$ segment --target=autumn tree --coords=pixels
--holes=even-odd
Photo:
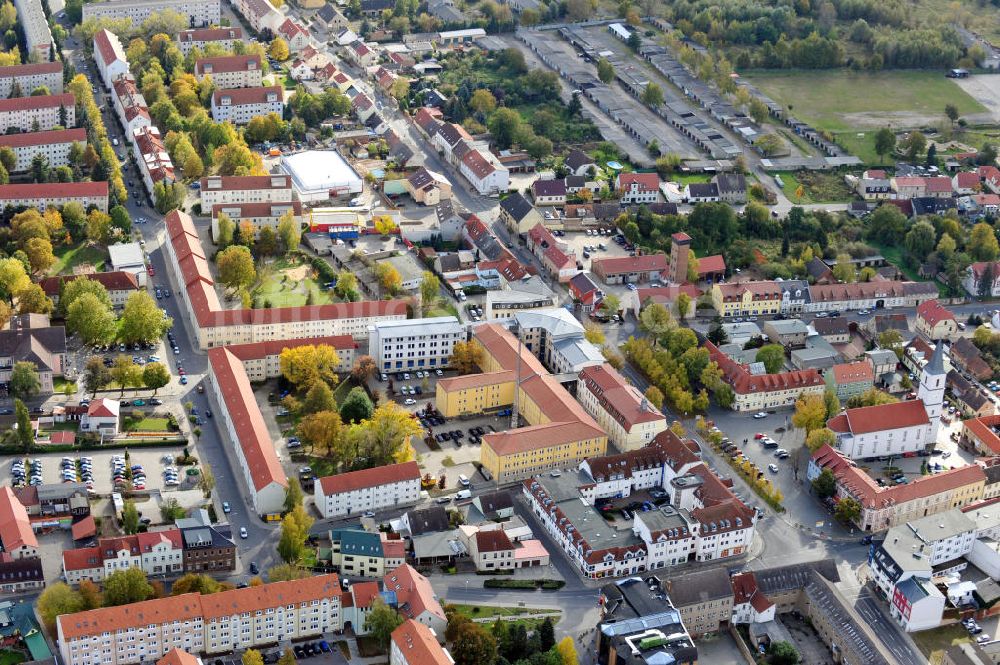
[[[301,237],[301,228],[299,224],[296,220],[293,211],[289,210],[279,218],[277,232],[280,239],[285,250],[289,251],[293,250],[299,246]]]
[[[432,271],[424,271],[420,286],[420,290],[422,306],[425,312],[429,310],[438,299],[440,291],[440,280]]]
[[[640,328],[656,339],[660,339],[677,326],[668,309],[663,305],[659,303],[651,303],[640,312],[639,319]]]
[[[153,588],[149,583],[145,573],[141,568],[133,567],[125,570],[117,570],[106,578],[103,585],[105,606],[114,606],[127,605],[149,599],[153,596]]]
[[[289,47],[287,42],[283,39],[279,37],[275,37],[269,46],[268,51],[270,56],[279,62],[283,62],[289,58]]]
[[[373,271],[375,277],[384,291],[391,295],[398,293],[402,287],[402,277],[396,268],[392,265],[386,262],[380,262],[375,264]]]
[[[318,381],[309,389],[301,403],[301,414],[307,414],[316,413],[324,411],[333,411],[336,407],[336,401],[332,390],[326,382]]]
[[[891,404],[900,401],[897,397],[873,387],[859,395],[849,398],[847,405],[850,408],[856,408],[886,404]]]
[[[566,636],[556,645],[556,650],[561,660],[562,665],[575,665],[579,662],[577,652],[576,652],[572,637]]]
[[[452,654],[456,665],[492,665],[496,662],[498,654],[496,639],[481,626],[470,621],[461,625],[458,629],[453,644]]]
[[[288,581],[292,581],[306,578],[311,576],[310,572],[304,568],[291,564],[279,564],[268,570],[268,580],[271,582]],[[293,660],[292,665],[295,665]]]
[[[288,487],[286,490],[284,504],[284,512],[291,512],[295,507],[303,505],[304,495],[299,480],[293,476],[288,479]]]
[[[120,354],[115,359],[110,369],[111,378],[113,382],[119,386],[121,391],[122,396],[126,388],[132,386],[137,386],[141,380],[141,369],[128,355]]]
[[[834,510],[834,515],[837,520],[844,524],[849,524],[856,523],[861,514],[861,505],[858,501],[851,497],[843,497],[837,504]]]
[[[282,521],[281,534],[278,545],[278,551],[279,555],[285,563],[295,563],[302,559],[310,529],[314,520],[307,513],[300,503],[284,516]]]
[[[391,216],[383,215],[374,219],[374,227],[377,233],[384,237],[386,237],[394,232],[397,227]]]
[[[825,401],[822,395],[810,394],[800,396],[796,402],[791,421],[795,427],[805,430],[807,435],[814,430],[824,427],[827,419]]]
[[[241,665],[264,665],[264,660],[262,654],[258,651],[254,649],[248,649],[243,654],[241,658]]]
[[[63,582],[47,583],[45,588],[36,601],[36,606],[39,614],[51,634],[55,634],[55,624],[58,616],[72,614],[83,610],[83,602],[79,594]]]
[[[306,415],[298,424],[297,431],[306,446],[308,446],[312,454],[322,456],[332,460],[336,466],[345,461],[346,452],[343,448],[344,435],[341,417],[336,411],[321,411]]]
[[[288,347],[281,352],[279,360],[282,376],[299,390],[307,392],[317,382],[322,381],[331,386],[335,386],[338,380],[337,371],[340,361],[335,350],[332,346],[323,344],[315,345],[310,344],[294,347]]]
[[[229,288],[235,291],[246,288],[253,284],[257,277],[254,261],[249,249],[242,245],[232,245],[222,250],[217,256],[216,260],[219,271],[220,281]]]
[[[162,337],[173,324],[172,318],[166,315],[146,289],[131,294],[126,302],[121,316],[120,327],[120,339],[127,343],[154,341]]]
[[[187,573],[175,581],[171,587],[171,595],[175,596],[187,593],[192,593],[211,594],[222,590],[222,584],[211,576],[205,574],[191,573]]]
[[[361,445],[363,454],[371,466],[382,466],[412,459],[413,451],[409,441],[412,437],[421,435],[423,430],[418,420],[409,412],[393,401],[386,401],[379,405],[368,420],[363,421],[360,426],[362,435]]]
[[[807,435],[805,443],[810,452],[814,452],[825,445],[834,446],[836,443],[836,435],[833,431],[826,427],[821,427],[812,431]]]
[[[454,343],[451,357],[449,360],[449,366],[458,371],[459,374],[470,374],[476,371],[481,367],[483,360],[483,349],[477,343],[470,341],[468,342],[461,341]]]
[[[375,359],[371,355],[365,354],[360,356],[356,359],[351,371],[351,376],[360,383],[365,383],[379,372]]]

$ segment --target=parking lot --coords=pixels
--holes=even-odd
[[[72,454],[60,453],[33,455],[27,458],[15,457],[8,458],[0,467],[0,484],[15,486],[15,480],[12,469],[17,460],[24,460],[25,480],[30,481],[32,470],[30,460],[40,462],[40,476],[42,484],[57,484],[65,481],[62,472],[62,461],[64,457],[71,459],[72,467],[73,481],[83,482],[83,466],[79,461],[84,457],[91,458],[91,469],[94,494],[107,495],[113,491],[114,485],[111,458],[115,456],[124,456],[124,450],[90,450]],[[129,451],[129,465],[141,465],[146,477],[145,491],[161,491],[175,489],[189,489],[198,479],[186,477],[183,470],[179,470],[178,476],[179,486],[169,486],[165,485],[164,472],[167,465],[163,462],[164,455],[172,455],[176,458],[182,451],[181,447],[133,450]]]
[[[305,660],[316,665],[341,665],[347,663],[336,644],[341,639],[332,637],[326,640],[313,640],[291,644],[282,645],[282,648],[262,649],[260,651],[265,663],[277,663],[285,648],[292,647],[298,660]],[[208,657],[203,658],[204,665],[242,665],[241,654],[214,658]],[[318,652],[310,655],[302,651],[304,645],[310,645]],[[324,651],[321,647],[321,642],[325,642],[328,651]]]

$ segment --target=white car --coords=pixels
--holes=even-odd
[[[405,405],[409,406],[414,405],[416,404],[416,400],[412,398],[407,398],[404,402]]]
[[[768,465],[768,470],[773,473],[778,473],[779,469],[777,465],[772,463]]]
[[[443,376],[443,372],[441,369],[437,369],[435,372],[437,377]]]
[[[755,419],[762,419],[767,417],[767,413],[765,412],[758,412],[751,416]]]
[[[246,527],[240,527],[240,531],[239,531],[241,539],[247,539],[248,537],[248,533]]]

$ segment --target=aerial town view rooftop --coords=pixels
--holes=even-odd
[[[1000,662],[1000,27],[992,4],[679,0],[0,0],[0,665],[346,665],[995,665]]]

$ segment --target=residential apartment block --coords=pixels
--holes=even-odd
[[[70,202],[79,202],[86,210],[92,206],[106,213],[108,208],[108,182],[94,182],[19,184],[0,185],[0,207],[36,207],[43,213],[47,206],[61,207]]]
[[[155,183],[163,182],[169,184],[176,181],[174,166],[163,142],[158,129],[154,126],[139,128],[133,131],[132,138],[133,153],[139,168],[142,180],[148,194],[153,197]]]
[[[427,626],[411,619],[407,619],[391,633],[390,654],[390,665],[453,665],[454,661],[447,649],[439,644],[437,636],[433,630]]]
[[[194,71],[199,83],[209,76],[216,89],[231,89],[262,86],[262,71],[261,56],[255,55],[237,55],[203,58],[196,61]]]
[[[236,0],[234,5],[237,10],[247,21],[252,29],[257,32],[261,32],[266,28],[275,33],[285,19],[285,16],[266,0]]]
[[[17,159],[12,172],[25,172],[30,170],[33,158],[38,155],[45,157],[52,168],[69,165],[69,156],[70,150],[74,143],[86,144],[87,140],[86,130],[82,128],[0,135],[0,147],[10,147],[15,153]]]
[[[293,640],[316,638],[343,628],[340,581],[336,574],[328,574],[287,582],[278,582],[206,595],[191,593],[145,601],[124,606],[103,608],[59,616],[56,625],[61,661],[67,665],[133,665],[160,657],[176,647],[194,653],[219,654]]]
[[[112,85],[112,97],[114,109],[119,120],[126,131],[126,135],[130,136],[138,129],[151,126],[152,122],[146,102],[131,74],[124,74],[115,79]]]
[[[207,45],[215,45],[225,51],[232,51],[235,43],[243,41],[243,32],[241,27],[220,27],[218,28],[206,28],[181,31],[177,37],[177,42],[182,53],[186,56],[194,47],[204,51]]]
[[[465,326],[453,316],[443,316],[407,321],[388,321],[376,323],[369,327],[369,353],[375,360],[380,371],[384,373],[418,369],[434,369],[447,367],[454,344],[466,339]]]
[[[656,435],[668,427],[666,417],[615,369],[607,364],[586,367],[580,372],[577,384],[577,398],[587,411],[607,433],[609,440],[621,452],[640,448],[649,444]]]
[[[827,388],[822,376],[814,369],[786,371],[773,374],[752,374],[747,366],[737,362],[722,352],[709,340],[704,346],[709,350],[711,359],[717,363],[723,374],[723,380],[733,389],[734,399],[731,408],[736,411],[757,411],[793,405],[800,396],[806,394],[822,395]]]
[[[920,477],[906,484],[887,487],[879,486],[872,477],[857,467],[840,452],[828,446],[824,446],[812,455],[806,477],[813,481],[826,468],[835,475],[838,498],[850,497],[861,503],[861,513],[855,524],[864,531],[877,532],[920,518],[967,505],[981,499],[984,494],[986,479],[983,469],[978,465],[967,465]]]
[[[525,310],[532,310],[549,309],[558,306],[558,300],[554,291],[537,275],[527,275],[521,279],[509,281],[504,279],[501,288],[487,291],[483,318],[488,321],[511,318],[519,312]]]
[[[111,90],[113,82],[120,76],[129,74],[129,64],[123,47],[118,37],[105,27],[95,33],[93,40],[93,49],[94,59],[106,90]]]
[[[70,93],[13,98],[0,100],[0,133],[8,133],[13,127],[23,132],[34,132],[50,130],[58,126],[66,128],[75,126],[75,97]]]
[[[319,478],[315,481],[315,501],[317,509],[325,519],[415,504],[420,499],[420,471],[416,462],[406,462]]]
[[[221,204],[238,204],[268,202],[286,202],[294,200],[291,177],[287,175],[264,175],[260,176],[211,176],[200,179],[200,191],[201,201],[204,211]]]
[[[167,262],[174,278],[187,291],[182,306],[200,348],[207,349],[226,345],[350,335],[360,339],[367,337],[369,326],[377,321],[406,319],[406,304],[405,300],[387,300],[263,309],[223,309],[199,237],[190,216],[173,210],[165,219],[167,231]]]
[[[282,217],[290,212],[295,225],[300,225],[302,220],[302,206],[300,201],[288,201],[218,204],[212,206],[212,238],[217,239],[219,215],[224,214],[237,225],[244,221],[249,221],[253,226],[255,233],[259,233],[263,228],[277,229]]]
[[[183,571],[183,541],[180,529],[170,529],[163,531],[156,531],[121,537],[99,539],[97,546],[63,551],[63,569],[67,583],[75,585],[84,580],[101,582],[114,572],[134,567],[139,568],[149,576],[180,575]]]
[[[16,90],[20,90],[20,96],[29,96],[36,89],[40,87],[46,87],[50,94],[63,94],[63,63],[59,61],[53,62],[44,62],[32,63],[0,67],[0,98],[5,99],[11,97]]]
[[[522,490],[530,508],[551,536],[563,549],[580,573],[592,579],[630,575],[693,561],[703,561],[739,556],[745,552],[753,538],[755,515],[696,455],[692,446],[666,429],[649,447],[618,455],[596,457],[586,460],[578,471],[555,477],[540,475],[523,481]],[[605,500],[652,487],[664,489],[670,497],[670,503],[652,511],[636,512],[631,530],[609,530],[598,508]]]
[[[54,48],[54,42],[48,22],[40,0],[15,0],[14,5],[17,12],[18,25],[22,28],[27,49],[25,55],[33,62],[49,62],[55,59]]]
[[[211,113],[214,120],[218,122],[229,121],[236,125],[245,125],[254,117],[274,113],[281,116],[284,108],[283,89],[279,86],[259,87],[217,90],[213,93],[211,103]]]
[[[331,552],[331,565],[337,567],[340,574],[353,580],[359,577],[370,578],[380,578],[405,563],[405,542],[397,538],[391,540],[384,532],[374,533],[353,526],[330,530]]]
[[[168,9],[186,16],[191,27],[219,25],[221,17],[220,0],[105,0],[97,2],[86,3],[83,13],[83,20],[93,17],[98,18],[131,18],[133,26],[139,26],[154,13]]]
[[[27,592],[43,588],[45,584],[38,544],[27,510],[9,486],[0,487],[0,544],[5,555],[0,559],[0,592],[7,594]]]

